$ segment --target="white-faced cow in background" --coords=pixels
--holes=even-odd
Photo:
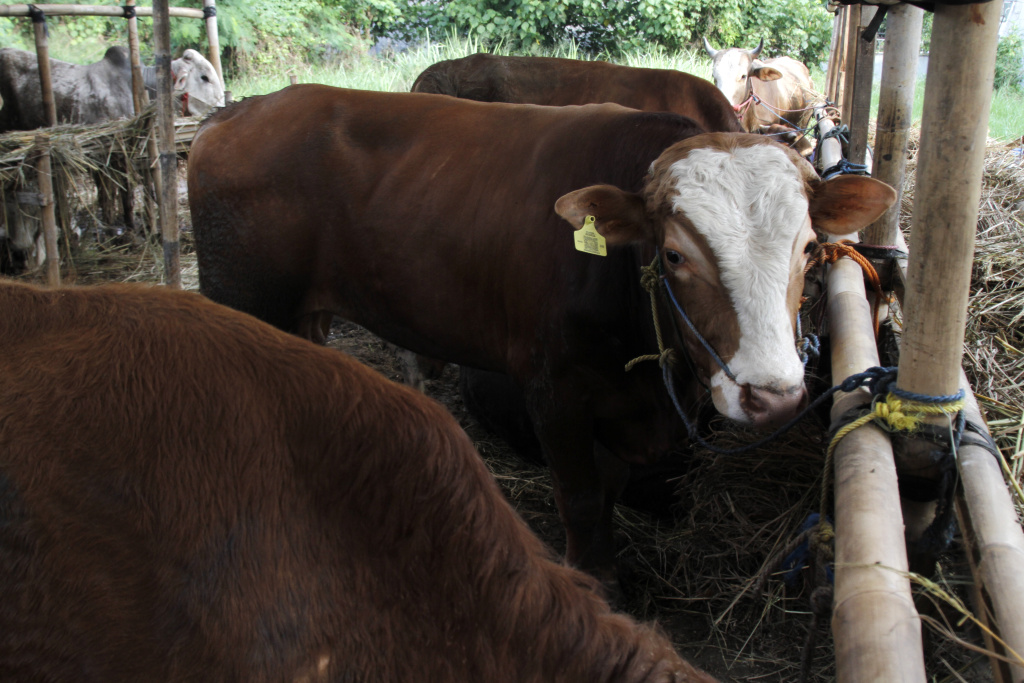
[[[731,102],[740,118],[743,128],[750,132],[778,132],[768,129],[775,124],[783,124],[802,129],[812,113],[808,107],[814,102],[814,87],[808,69],[803,63],[786,56],[762,60],[758,58],[763,48],[763,38],[755,49],[728,48],[716,51],[704,37],[704,48],[712,60],[712,74],[715,84]]]
[[[59,123],[93,124],[133,115],[131,66],[127,50],[116,45],[108,49],[103,59],[93,64],[79,65],[51,59],[52,86]],[[43,108],[37,56],[30,52],[9,48],[0,49],[0,97],[4,101],[0,113],[0,132],[12,130],[29,130],[47,125]],[[181,58],[172,61],[175,95],[183,101],[182,111],[188,115],[203,115],[224,104],[224,88],[211,63],[195,50],[187,49]],[[151,97],[156,95],[155,67],[143,67],[143,78]]]

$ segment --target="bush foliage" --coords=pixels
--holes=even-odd
[[[787,54],[815,64],[827,58],[833,16],[824,9],[823,0],[777,0],[769,3],[739,0],[221,0],[217,3],[219,31],[225,67],[232,70],[280,70],[284,65],[324,63],[364,53],[374,40],[383,36],[411,41],[451,34],[469,37],[484,46],[529,54],[570,42],[586,53],[616,56],[638,50],[696,48],[704,35],[717,47],[753,47],[764,37],[767,55]],[[89,47],[124,42],[124,20],[112,18],[50,17],[51,27],[85,58],[98,58]],[[203,47],[205,32],[202,22],[190,19],[171,19],[172,42],[176,50]],[[4,44],[28,47],[32,44],[30,23],[22,20],[4,20],[0,22],[0,39]],[[139,20],[144,56],[151,51],[151,20]],[[174,6],[201,8],[201,0],[172,0]],[[95,0],[71,0],[80,4],[95,4]]]

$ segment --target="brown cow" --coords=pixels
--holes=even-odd
[[[130,285],[49,290],[8,282],[0,284],[0,582],[0,681],[235,681],[486,682],[663,683],[713,680],[681,659],[661,632],[610,612],[590,577],[558,563],[509,506],[465,435],[443,407],[334,351],[320,348],[193,294]]]
[[[412,86],[412,92],[441,94],[479,101],[562,106],[609,102],[644,111],[671,112],[693,118],[706,132],[741,132],[729,103],[711,83],[701,78],[675,70],[626,67],[605,62],[555,58],[506,56],[479,53],[462,58],[438,62],[421,73]]]
[[[744,131],[759,132],[764,127],[782,123],[798,129],[804,128],[811,115],[811,107],[814,102],[814,86],[807,67],[803,63],[786,56],[762,60],[757,59],[763,48],[763,38],[755,50],[732,48],[716,50],[703,38],[705,50],[712,59],[712,71],[715,84],[738,111]]]
[[[690,354],[696,377],[679,364],[680,401],[691,413],[704,397],[703,381],[720,413],[741,422],[766,426],[791,418],[804,402],[803,370],[793,337],[807,254],[816,241],[811,222],[834,233],[855,231],[877,217],[895,198],[892,188],[869,178],[847,176],[823,183],[797,154],[760,136],[740,133],[702,134],[691,119],[671,114],[641,112],[610,104],[566,107],[480,103],[436,95],[356,91],[302,84],[233,105],[208,118],[192,142],[188,182],[202,293],[306,337],[318,339],[333,313],[354,321],[392,342],[422,355],[509,375],[523,392],[532,421],[556,480],[556,498],[567,532],[569,561],[608,578],[613,574],[612,508],[623,479],[623,462],[652,461],[678,445],[685,436],[654,362],[623,370],[629,360],[657,350],[649,296],[640,285],[640,269],[655,258],[666,276],[653,280],[659,295],[659,319],[676,354]],[[607,241],[607,257],[574,250],[573,232],[590,220]],[[666,301],[669,290],[728,368],[722,368]]]

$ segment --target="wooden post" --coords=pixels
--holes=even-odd
[[[47,284],[52,287],[60,286],[60,261],[58,249],[55,209],[49,139],[48,135],[41,133],[35,136],[35,143],[39,156],[36,167],[41,201],[41,218],[46,257]]]
[[[850,131],[848,155],[851,163],[864,164],[866,160],[868,132],[870,121],[873,76],[874,40],[866,41],[861,37],[865,29],[870,23],[877,11],[875,7],[865,5],[860,7],[859,19],[853,29],[852,44],[852,58],[855,62],[853,77],[848,83],[851,93],[848,100],[851,109],[844,111],[844,117],[848,122]]]
[[[854,84],[856,76],[856,66],[857,42],[859,38],[859,30],[862,7],[858,5],[850,5],[845,32],[844,59],[845,68],[841,74],[841,91],[837,100],[837,105],[840,109],[842,121],[849,122],[853,105]]]
[[[872,176],[892,186],[897,192],[897,200],[881,217],[864,231],[864,242],[876,245],[894,245],[899,227],[900,208],[906,167],[909,131],[912,121],[912,113],[924,10],[909,5],[901,4],[889,8],[884,51]]]
[[[126,13],[128,25],[128,39],[132,76],[132,88],[134,111],[136,115],[140,114],[145,107],[149,100],[145,87],[142,72],[137,19],[135,13],[135,6],[136,0],[126,0],[126,9],[131,8]]]
[[[177,160],[175,148],[174,120],[169,28],[168,0],[155,0],[153,6],[155,55],[158,89],[157,122],[157,134],[160,162],[159,167],[162,185],[158,199],[161,231],[163,243],[165,274],[165,285],[177,289],[181,289],[179,229],[177,222]]]
[[[52,87],[51,68],[48,47],[48,32],[46,22],[46,17],[43,11],[31,5],[30,14],[33,24],[43,107],[46,117],[48,126],[55,126],[57,122],[56,107]]]
[[[904,325],[897,386],[904,391],[934,396],[955,394],[959,390],[963,342],[994,71],[1000,2],[957,6],[935,5],[932,41],[943,49],[933,50],[929,60],[912,226],[912,251],[908,264]],[[928,444],[908,439],[908,446],[900,456],[900,472],[937,479]],[[905,514],[908,531],[931,520],[918,521]],[[939,417],[935,424],[946,424]]]
[[[843,60],[845,53],[845,32],[847,12],[847,7],[843,6],[835,14],[833,22],[833,30],[826,77],[826,99],[833,103],[838,103],[839,83],[839,75],[844,67]]]
[[[881,429],[871,423],[850,433],[838,444],[834,456],[836,553],[834,606],[832,622],[836,654],[837,680],[841,683],[876,682],[922,683],[926,680],[920,622],[906,574],[908,563],[904,541],[897,478],[889,439]],[[832,379],[836,384],[879,363],[861,268],[847,258],[841,258],[828,273],[828,314],[832,340]],[[866,388],[850,393],[838,392],[832,411],[833,420],[851,407],[871,402]]]
[[[220,54],[218,26],[216,16],[216,0],[203,0],[203,15],[205,20],[209,49],[209,60],[213,66],[223,87],[225,83],[223,75]]]

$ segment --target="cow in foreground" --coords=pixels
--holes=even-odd
[[[632,358],[658,352],[649,296],[641,286],[641,267],[654,262],[659,321],[676,356],[691,356],[676,372],[683,409],[695,412],[708,386],[716,409],[738,422],[768,427],[791,418],[805,402],[804,374],[793,337],[805,263],[816,242],[812,225],[832,233],[851,232],[871,222],[895,199],[891,187],[867,177],[845,176],[824,183],[797,154],[756,134],[703,134],[691,119],[667,113],[645,113],[610,104],[564,107],[480,103],[435,95],[356,91],[301,84],[229,106],[207,119],[192,142],[188,184],[202,293],[309,339],[321,341],[332,316],[336,313],[417,354],[508,375],[522,391],[537,436],[554,475],[556,500],[567,532],[567,559],[607,580],[615,573],[611,517],[627,463],[652,461],[682,443],[685,435],[653,361],[625,370]],[[592,223],[608,245],[606,257],[575,250],[573,231]],[[667,301],[668,290],[728,369],[720,367]]]
[[[93,124],[134,115],[130,59],[124,47],[116,46],[108,49],[100,61],[86,66],[51,60],[51,73],[58,123]],[[0,113],[0,132],[34,129],[48,125],[43,107],[37,57],[34,53],[4,47],[0,52],[0,97],[4,101]],[[224,89],[215,69],[199,52],[188,48],[181,58],[172,61],[175,94],[183,99],[183,112],[189,115],[203,115],[224,104]],[[143,67],[143,78],[151,97],[156,95],[155,67]]]
[[[692,118],[707,132],[741,132],[729,103],[711,83],[701,78],[676,70],[627,67],[604,62],[556,58],[507,56],[479,53],[467,57],[439,62],[429,67],[417,77],[412,87],[413,92],[440,94],[484,102],[499,102],[556,106],[613,103],[643,111],[671,112]]]
[[[0,284],[0,619],[0,680],[17,681],[358,681],[635,683],[712,682],[679,657],[661,632],[610,611],[588,576],[556,562],[508,504],[462,430],[440,405],[339,353],[310,344],[194,294],[129,285],[49,290],[9,282]]]
[[[806,65],[787,56],[760,60],[759,56],[763,48],[763,38],[754,50],[731,48],[715,50],[704,37],[704,48],[712,60],[712,73],[715,84],[731,103],[739,114],[744,131],[757,131],[775,124],[783,124],[796,129],[804,129],[811,115],[811,108],[815,102],[814,85]]]

